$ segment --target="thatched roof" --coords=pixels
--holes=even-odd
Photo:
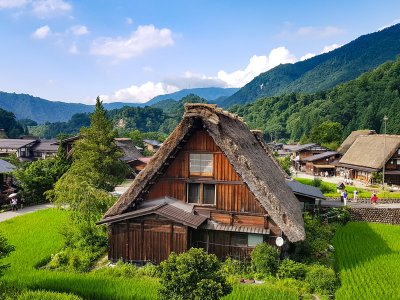
[[[340,160],[339,165],[356,166],[377,170],[381,169],[388,160],[400,146],[400,135],[385,135],[387,136],[374,134],[375,135],[363,135],[359,136]]]
[[[0,148],[5,149],[19,149],[23,147],[28,147],[32,146],[38,142],[37,140],[17,139],[0,139]]]
[[[338,155],[338,152],[334,151],[328,151],[324,152],[307,157],[301,160],[304,162],[311,162],[326,158],[330,158],[329,157]]]
[[[342,143],[339,147],[337,151],[341,154],[344,155],[357,138],[358,136],[363,135],[370,135],[375,134],[377,133],[373,130],[358,130],[351,132],[351,133]]]
[[[122,161],[127,162],[136,160],[140,157],[142,156],[140,152],[133,143],[133,141],[129,138],[114,138],[115,142],[118,147],[122,150],[124,155],[121,159]]]
[[[280,227],[291,242],[302,241],[305,237],[304,225],[299,202],[285,181],[285,177],[243,121],[237,116],[222,110],[211,104],[185,104],[185,113],[181,122],[171,134],[146,167],[135,179],[131,186],[107,212],[105,218],[121,214],[130,210],[138,200],[142,200],[142,195],[162,172],[165,161],[179,151],[178,146],[185,141],[196,123],[201,122],[218,147],[222,150],[234,168],[260,203],[266,210],[274,222]]]

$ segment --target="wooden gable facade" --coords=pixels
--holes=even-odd
[[[224,152],[216,143],[201,120],[197,120],[176,147],[176,151],[165,160],[157,172],[156,178],[149,181],[147,186],[142,185],[140,195],[140,204],[136,203],[133,209],[125,209],[123,214],[108,213],[100,223],[109,223],[109,259],[114,261],[120,259],[137,262],[149,261],[158,263],[167,258],[171,252],[181,253],[192,247],[199,247],[220,257],[247,258],[257,243],[264,242],[273,242],[278,235],[285,237],[285,233],[277,224],[237,171]]]

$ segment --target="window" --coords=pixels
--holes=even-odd
[[[209,153],[191,153],[190,156],[190,166],[189,171],[191,175],[206,176],[211,176],[213,171],[213,155]]]
[[[215,205],[216,201],[215,200],[216,195],[215,197],[216,192],[215,188],[215,184],[192,183],[191,183],[188,184],[187,195],[187,202],[190,203],[202,205]]]
[[[263,237],[262,235],[252,234],[248,234],[248,246],[252,247],[263,242]]]

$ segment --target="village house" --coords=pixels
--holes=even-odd
[[[290,154],[291,160],[295,169],[302,172],[306,172],[306,161],[304,161],[305,158],[318,154],[328,151],[330,151],[328,149],[324,147],[314,143],[308,143],[310,144],[296,145],[285,145],[283,146],[283,150]]]
[[[339,152],[333,151],[327,151],[321,153],[306,157],[302,161],[306,163],[306,173],[311,175],[318,176],[335,176],[335,169],[339,159],[341,156]]]
[[[29,159],[33,154],[32,150],[33,146],[34,146],[39,143],[39,140],[25,139],[0,139],[0,156],[6,156],[10,154],[16,154],[17,158],[21,160]]]
[[[147,166],[135,179],[131,186],[107,212],[98,224],[108,224],[109,240],[109,259],[113,261],[120,259],[133,262],[142,262],[149,261],[158,263],[167,258],[171,252],[181,253],[192,247],[200,247],[221,258],[226,257],[246,258],[258,243],[265,242],[274,244],[277,237],[282,237],[286,244],[304,240],[305,234],[300,204],[285,181],[285,177],[260,140],[256,133],[251,132],[245,123],[237,116],[224,111],[211,104],[185,104],[185,113],[181,122],[156,153]]]
[[[143,157],[139,149],[134,144],[131,138],[114,138],[116,145],[123,151],[123,157],[120,159],[125,163],[131,168],[132,172],[129,177],[133,177],[137,174],[142,170],[143,170],[149,161],[150,157]],[[69,156],[73,156],[73,146],[76,141],[80,139],[79,135],[62,140],[61,144]]]
[[[385,183],[389,184],[400,185],[400,135],[382,135],[374,134],[372,135],[364,135],[358,136],[354,142],[340,160],[338,165],[343,168],[345,177],[362,181],[370,184],[373,172],[382,172],[385,165]]]
[[[155,152],[161,147],[162,143],[158,142],[160,141],[148,139],[144,139],[143,142],[144,145],[147,150],[154,153]]]
[[[57,140],[40,140],[40,142],[34,145],[31,150],[33,158],[36,159],[45,159],[47,158],[56,156],[58,152],[58,148],[59,146]]]

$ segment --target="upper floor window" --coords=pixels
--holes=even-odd
[[[212,176],[213,170],[213,154],[209,153],[191,153],[190,156],[190,164],[189,171],[190,175],[205,176]]]
[[[195,183],[188,183],[187,196],[187,202],[190,203],[202,205],[215,205],[216,195],[216,193],[215,184]]]

